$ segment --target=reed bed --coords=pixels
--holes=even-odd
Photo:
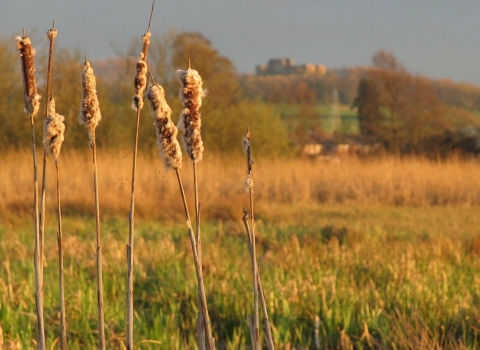
[[[480,206],[480,164],[475,161],[465,161],[455,158],[439,162],[420,158],[408,158],[400,160],[393,158],[381,158],[365,161],[349,159],[337,164],[290,159],[285,160],[256,159],[255,169],[260,175],[255,180],[255,187],[261,189],[255,194],[256,206],[260,216],[276,205],[287,204],[303,205],[318,204],[355,204],[362,205],[427,207],[432,206]],[[234,159],[205,154],[199,184],[204,198],[202,205],[204,218],[233,218],[241,220],[241,208],[249,206],[241,179],[245,178],[245,162],[243,158]],[[136,196],[143,199],[136,204],[136,214],[145,217],[173,220],[182,219],[183,205],[179,197],[174,174],[165,172],[161,159],[153,154],[139,154],[138,167],[143,170],[136,177]],[[98,154],[98,168],[103,175],[99,179],[99,188],[102,194],[102,209],[106,215],[128,214],[129,184],[131,180],[131,170],[129,166],[132,151],[99,149]],[[5,216],[22,213],[29,215],[31,195],[21,189],[28,187],[31,180],[29,173],[31,157],[27,151],[10,151],[0,155],[0,206]],[[90,169],[90,159],[82,152],[65,149],[63,157],[69,160],[69,166],[64,168],[62,184],[67,190],[62,197],[65,213],[92,213],[93,200],[83,188],[89,185]],[[47,206],[52,208],[56,200],[53,190],[47,192]],[[187,192],[193,190],[193,180],[185,176],[184,183]],[[49,174],[48,181],[55,183],[54,174]]]

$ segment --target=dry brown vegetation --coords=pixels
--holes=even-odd
[[[347,204],[397,206],[472,206],[480,204],[480,164],[473,160],[466,161],[454,157],[444,161],[433,161],[421,158],[382,158],[368,160],[346,159],[338,163],[295,159],[255,159],[258,176],[255,184],[257,205],[260,215],[271,209],[273,204],[309,205],[314,204]],[[205,218],[234,218],[240,220],[242,214],[241,209],[247,205],[243,184],[245,178],[244,159],[224,158],[205,154],[205,161],[199,174],[199,181]],[[136,188],[138,200],[136,212],[139,216],[174,220],[182,218],[182,203],[178,197],[175,174],[171,172],[166,173],[160,159],[153,153],[139,156]],[[100,202],[103,212],[108,215],[128,214],[131,152],[126,150],[108,151],[99,149],[98,153]],[[32,194],[24,189],[31,187],[30,154],[26,151],[12,151],[0,156],[0,210],[5,216],[24,213],[30,215]],[[63,164],[63,204],[65,213],[90,213],[93,207],[93,199],[85,188],[91,185],[91,168],[89,151],[65,151],[60,160]],[[47,204],[53,209],[55,194],[52,188],[47,191]],[[185,176],[186,193],[193,191],[193,181]],[[54,183],[54,173],[49,173],[48,183]]]

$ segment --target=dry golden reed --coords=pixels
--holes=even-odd
[[[28,37],[17,37],[16,42],[16,46],[20,53],[22,69],[23,84],[24,84],[25,113],[32,116],[36,115],[39,109],[41,96],[37,92],[35,76],[34,59],[35,51]]]
[[[101,114],[98,101],[96,87],[96,80],[93,71],[89,62],[85,59],[84,68],[81,75],[82,79],[83,97],[81,103],[81,110],[78,118],[80,123],[86,126],[88,130],[90,141],[92,145],[95,143],[95,129],[100,121],[101,119]]]
[[[147,84],[147,70],[146,53],[148,49],[150,42],[151,32],[146,32],[142,37],[143,47],[142,51],[139,56],[138,60],[136,64],[136,74],[134,80],[135,94],[132,98],[132,109],[142,109],[144,104],[144,95]]]
[[[153,83],[148,86],[147,97],[151,104],[153,111],[152,115],[155,120],[154,124],[156,128],[157,144],[161,152],[161,156],[163,159],[165,170],[169,169],[180,170],[182,165],[182,155],[180,146],[177,140],[178,129],[171,120],[171,115],[172,111],[166,102],[164,90],[161,85]]]
[[[182,139],[187,153],[192,161],[197,162],[202,160],[204,148],[201,136],[201,115],[199,111],[202,104],[202,99],[206,93],[202,87],[203,83],[201,76],[199,75],[197,71],[189,68],[188,70],[178,70],[176,73],[178,79],[182,85],[180,92],[180,98],[184,108],[180,116],[178,124],[178,128],[183,131]]]
[[[64,123],[65,117],[55,112],[55,100],[52,98],[49,102],[47,108],[47,116],[44,122],[43,135],[43,141],[46,152],[53,157],[54,161],[58,162],[59,153],[60,153],[61,146],[64,140],[64,135],[65,127]]]

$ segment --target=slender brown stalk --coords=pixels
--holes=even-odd
[[[42,300],[43,298],[43,266],[44,246],[45,209],[46,181],[47,151],[44,149],[43,157],[42,186],[40,208],[40,221],[39,225],[40,229],[39,233],[40,235],[40,266],[41,272],[42,294]],[[46,92],[47,100],[51,95],[51,73],[52,69],[53,49],[55,37],[57,36],[57,31],[55,28],[55,22],[53,22],[52,28],[46,33],[50,43],[49,48],[49,53],[47,71],[46,88]],[[47,118],[48,110],[48,104],[46,104],[45,111],[45,118]]]
[[[274,346],[273,337],[271,331],[271,327],[268,316],[268,312],[266,304],[265,294],[262,285],[259,271],[257,271],[257,276],[258,290],[260,297],[260,304],[261,304],[264,317],[264,333],[267,346],[268,350],[274,350]],[[248,217],[246,208],[244,208],[244,213],[243,220],[248,239],[248,244],[250,256],[252,263],[252,272],[253,270],[253,262],[254,258],[253,251],[252,237],[250,229],[248,222]],[[254,332],[251,332],[252,338],[252,342],[254,340],[253,337]],[[251,328],[251,331],[253,330],[253,323]]]
[[[133,255],[134,235],[134,224],[135,202],[135,182],[136,166],[138,147],[138,142],[139,128],[141,109],[137,107],[137,117],[134,150],[132,172],[131,197],[129,216],[129,240],[127,246],[127,303],[126,338],[126,346],[127,350],[133,349],[133,311],[134,313],[133,298],[134,293],[133,288],[134,277],[133,275],[134,267]]]
[[[79,122],[87,127],[92,151],[94,182],[95,208],[96,218],[96,239],[97,295],[98,320],[99,336],[99,350],[106,350],[105,344],[103,290],[102,267],[101,233],[100,224],[99,195],[98,192],[98,175],[96,151],[96,144],[95,129],[101,119],[101,115],[96,90],[96,80],[92,69],[86,57],[85,58],[84,68],[82,72],[82,83],[83,93],[81,105],[81,110],[79,116]]]
[[[64,140],[64,134],[65,128],[64,121],[64,117],[55,112],[55,101],[52,97],[47,105],[47,115],[44,122],[43,134],[44,152],[46,156],[50,155],[55,162],[57,179],[57,195],[58,217],[58,227],[57,238],[59,265],[59,281],[60,303],[61,314],[60,335],[60,346],[62,350],[66,349],[66,332],[65,313],[64,288],[63,265],[62,230],[61,217],[61,208],[59,184],[59,155],[62,144]]]
[[[201,256],[201,242],[200,221],[200,206],[198,194],[198,183],[196,162],[192,162],[193,166],[194,189],[195,208],[196,220],[196,232],[197,246],[197,250],[200,266],[202,261]]]
[[[247,157],[247,178],[245,182],[245,187],[249,193],[250,210],[251,230],[252,259],[253,279],[254,309],[253,312],[253,320],[255,336],[255,344],[251,344],[255,350],[260,350],[259,321],[259,313],[258,306],[259,302],[258,283],[258,270],[256,258],[255,229],[254,217],[253,194],[252,166],[253,162],[251,154],[251,141],[249,128],[247,128],[247,132],[242,141],[243,147]]]
[[[60,346],[61,350],[66,350],[66,322],[65,318],[66,314],[65,307],[64,284],[64,276],[63,269],[64,271],[63,254],[63,241],[62,243],[63,236],[62,232],[61,209],[61,204],[59,182],[60,177],[59,172],[59,163],[57,160],[55,163],[56,167],[57,179],[57,196],[58,218],[58,225],[57,242],[58,248],[59,270],[59,279],[60,301],[61,318],[60,327]]]
[[[37,317],[37,348],[41,350],[45,350],[44,314],[43,316],[43,291],[42,276],[40,264],[40,244],[39,221],[38,184],[35,134],[34,125],[34,117],[38,111],[40,98],[37,92],[35,77],[34,58],[35,51],[32,46],[30,39],[26,36],[24,28],[23,38],[17,37],[16,47],[20,51],[22,74],[24,90],[25,113],[29,116],[31,124],[32,142],[33,164],[34,208],[34,233],[35,239],[34,260],[35,280],[36,290],[35,294]]]
[[[36,151],[35,140],[34,121],[33,114],[30,115],[32,136],[32,143],[34,174],[34,210],[35,232],[35,240],[34,263],[35,274],[37,314],[37,335],[38,341],[37,348],[41,350],[45,350],[45,336],[44,325],[43,302],[42,293],[43,295],[42,287],[40,263],[40,246],[38,208],[38,179],[37,168]]]
[[[99,204],[98,179],[98,174],[96,152],[95,131],[93,131],[92,153],[93,159],[94,183],[95,201],[96,223],[96,242],[97,272],[97,293],[98,315],[99,339],[99,350],[106,350],[105,340],[104,321],[103,287],[102,257],[101,242],[100,215]]]
[[[182,197],[187,221],[188,231],[192,247],[193,256],[195,264],[200,301],[201,310],[203,317],[205,332],[205,340],[206,348],[210,350],[215,349],[214,344],[214,340],[212,336],[210,320],[208,310],[204,285],[203,280],[203,274],[201,265],[199,264],[197,246],[195,236],[193,232],[192,226],[189,213],[185,194],[184,189],[178,169],[177,168],[176,173]]]
[[[147,56],[151,33],[149,31],[155,2],[153,2],[151,12],[149,24],[147,31],[142,37],[143,47],[138,61],[136,65],[136,75],[134,80],[135,90],[132,107],[136,110],[136,127],[134,149],[132,169],[131,198],[129,216],[129,238],[127,246],[127,282],[126,311],[126,350],[132,350],[134,342],[133,339],[134,289],[134,248],[134,227],[135,205],[135,179],[138,148],[139,126],[140,124],[141,110],[143,106],[144,95],[147,84]]]

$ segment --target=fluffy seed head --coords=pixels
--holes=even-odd
[[[133,102],[132,105],[132,109],[136,110],[137,109],[142,109],[144,104],[143,99],[144,101],[144,93],[146,88],[147,82],[147,65],[144,54],[142,51],[136,64],[136,74],[134,80],[135,94],[132,98]]]
[[[58,159],[62,144],[64,140],[64,135],[65,127],[64,122],[65,118],[61,115],[55,112],[55,102],[53,97],[47,105],[47,116],[44,122],[43,135],[43,139],[44,147],[47,153],[52,156],[56,163]]]
[[[48,31],[47,32],[47,36],[49,40],[54,40],[56,38],[57,34],[57,30],[54,28],[53,28]]]
[[[202,99],[207,92],[202,88],[203,82],[197,71],[189,68],[188,70],[178,70],[176,73],[178,79],[182,85],[180,92],[180,98],[184,108],[180,116],[178,124],[178,128],[183,131],[182,139],[183,139],[184,146],[191,160],[195,162],[202,160],[204,148],[202,139],[201,138],[201,115],[199,111],[202,104]]]
[[[244,183],[244,187],[247,192],[249,192],[251,189],[253,194],[253,188],[254,184],[252,176],[249,174],[248,174],[246,179]]]
[[[157,144],[161,152],[160,154],[163,159],[165,169],[167,170],[171,169],[180,170],[182,165],[182,153],[177,138],[178,130],[171,119],[171,115],[172,111],[166,102],[164,90],[160,84],[149,84],[146,96],[150,102],[153,111],[152,115],[154,119],[154,124],[156,128]]]
[[[84,64],[84,68],[82,72],[82,79],[83,97],[81,103],[80,113],[78,118],[80,123],[87,127],[91,144],[92,146],[95,142],[95,129],[101,119],[101,115],[97,96],[96,85],[96,80],[92,69],[89,62],[86,60]]]
[[[30,39],[27,37],[16,37],[16,47],[20,52],[22,71],[24,89],[25,111],[28,115],[36,115],[39,109],[40,103],[40,96],[37,92],[35,77],[34,59],[35,51],[32,46]]]
[[[244,153],[247,155],[250,147],[250,132],[247,132],[242,140],[242,144]]]

